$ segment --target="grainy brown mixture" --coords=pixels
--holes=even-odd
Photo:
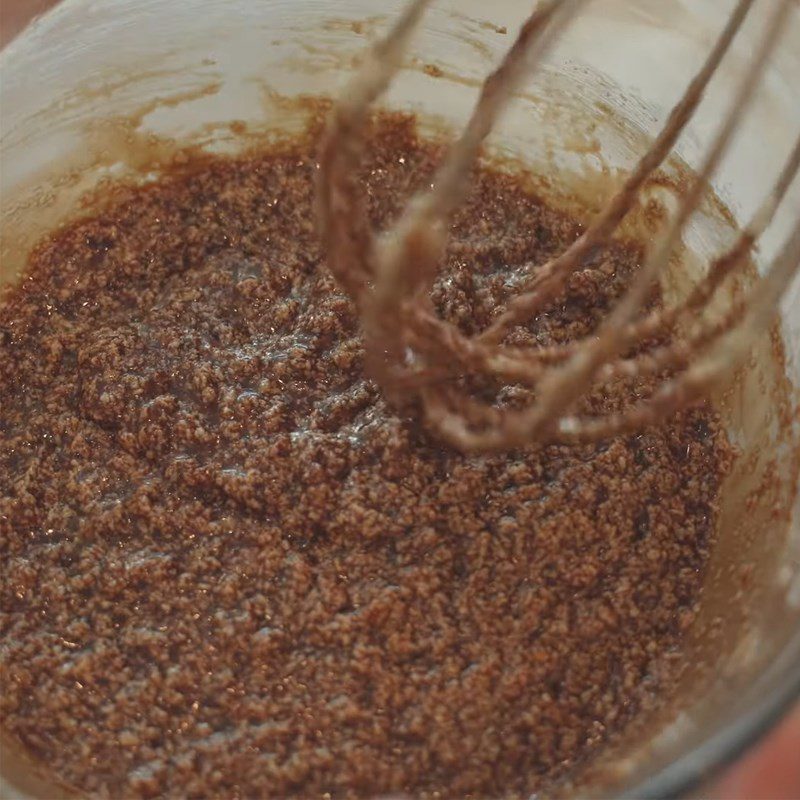
[[[0,547],[2,551],[2,713],[5,726],[69,782],[86,791],[115,796],[225,797],[358,796],[401,791],[420,796],[524,796],[572,773],[666,686],[682,631],[692,622],[713,531],[715,494],[729,455],[710,410],[688,412],[663,429],[597,446],[551,447],[507,456],[468,458],[443,450],[389,412],[363,375],[354,313],[321,265],[311,212],[313,151],[303,146],[297,153],[211,161],[142,190],[121,190],[110,210],[62,230],[37,249],[27,279],[0,306]],[[436,299],[441,310],[466,328],[481,326],[529,261],[540,261],[576,236],[577,225],[529,196],[513,178],[481,170],[469,203],[457,219],[447,270]],[[517,335],[547,342],[587,332],[628,279],[638,251],[617,245],[596,256],[536,327]],[[375,222],[385,220],[436,163],[437,147],[417,141],[410,120],[390,119],[379,125],[366,174]],[[585,403],[596,410],[629,401],[638,388],[620,384]]]

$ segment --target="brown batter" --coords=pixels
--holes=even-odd
[[[26,280],[0,305],[0,492],[2,716],[5,727],[68,782],[84,791],[121,797],[343,797],[402,792],[417,796],[527,796],[573,774],[636,714],[666,693],[680,663],[680,636],[693,619],[714,529],[715,498],[730,457],[718,421],[707,407],[685,413],[663,428],[593,446],[552,446],[509,455],[468,458],[444,449],[391,413],[363,375],[355,314],[323,267],[312,220],[313,146],[299,143],[297,152],[205,161],[145,189],[118,189],[109,210],[60,231],[36,249]],[[482,169],[458,218],[436,301],[440,312],[469,332],[483,327],[529,261],[541,262],[577,237],[579,225],[527,193],[517,178]],[[597,252],[537,324],[515,339],[551,343],[589,333],[638,265],[637,247],[616,245]],[[384,118],[373,137],[366,173],[373,220],[383,224],[431,172],[440,149],[417,139],[410,119]],[[585,401],[586,410],[618,409],[646,387],[619,382]]]

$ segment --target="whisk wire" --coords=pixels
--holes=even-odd
[[[481,337],[482,341],[497,342],[515,325],[534,315],[560,291],[569,275],[592,249],[611,235],[634,205],[639,191],[652,173],[666,158],[691,118],[707,87],[752,7],[754,0],[740,0],[706,60],[672,111],[652,146],[643,156],[621,188],[579,239],[559,256],[536,272],[529,291],[521,293],[510,303],[508,308]]]

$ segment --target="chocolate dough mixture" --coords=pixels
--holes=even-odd
[[[60,230],[35,250],[26,279],[0,305],[0,547],[2,551],[2,725],[66,781],[86,792],[122,797],[362,797],[391,792],[427,797],[524,797],[577,773],[612,735],[666,692],[680,665],[680,637],[693,620],[714,530],[716,495],[730,456],[717,418],[708,407],[685,413],[663,428],[593,446],[551,446],[508,455],[469,458],[440,447],[413,424],[395,417],[362,373],[357,320],[322,263],[313,214],[314,146],[304,141],[294,151],[204,160],[143,189],[117,188],[107,210]],[[578,236],[578,224],[525,191],[519,179],[483,168],[455,224],[447,264],[435,298],[440,311],[468,331],[483,327],[530,262],[541,262]],[[640,249],[619,243],[597,253],[543,317],[514,340],[561,341],[590,332],[638,264]],[[417,138],[412,120],[388,116],[375,126],[365,175],[375,224],[386,222],[432,171],[441,149]],[[584,411],[618,408],[647,387],[618,383],[584,401]]]

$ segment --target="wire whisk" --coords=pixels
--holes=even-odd
[[[800,167],[800,136],[772,190],[729,249],[718,256],[682,303],[645,312],[645,301],[667,265],[756,92],[793,7],[793,0],[775,0],[749,69],[681,201],[624,294],[592,337],[553,347],[513,346],[505,342],[514,327],[528,323],[553,300],[594,249],[608,241],[634,206],[647,179],[669,156],[755,1],[739,0],[707,57],[650,147],[612,198],[571,246],[552,260],[531,270],[523,286],[480,334],[468,336],[436,314],[429,296],[445,251],[452,216],[469,189],[469,170],[506,105],[588,0],[543,0],[522,26],[515,41],[498,68],[486,79],[467,125],[434,176],[431,189],[414,197],[393,227],[379,236],[371,228],[358,175],[371,106],[386,90],[400,68],[411,37],[432,0],[412,0],[384,39],[376,43],[332,110],[319,153],[317,207],[329,268],[358,309],[363,327],[367,370],[393,404],[418,407],[427,427],[452,446],[467,451],[504,450],[537,443],[594,441],[656,424],[705,396],[747,353],[754,336],[769,326],[800,264],[800,218],[764,274],[716,320],[701,313],[728,279],[742,270],[759,238],[770,224]],[[650,395],[617,413],[591,417],[571,412],[577,401],[592,388],[619,377],[653,376],[670,371]],[[499,408],[474,397],[452,378],[469,374],[486,376],[502,385],[515,384],[533,388],[535,399],[523,408]],[[666,341],[629,358],[623,354],[658,334],[670,334]]]

